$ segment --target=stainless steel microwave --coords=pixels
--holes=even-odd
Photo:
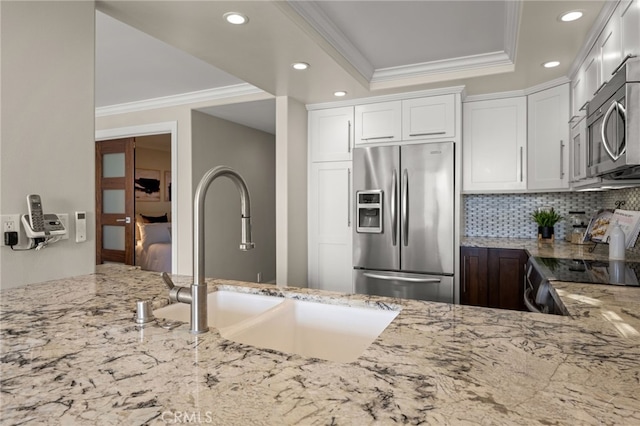
[[[609,179],[636,179],[640,177],[640,58],[630,58],[616,70],[610,81],[603,86],[589,103],[587,109],[588,160],[587,168],[589,177],[601,177]]]

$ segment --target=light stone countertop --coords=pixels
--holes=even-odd
[[[225,340],[215,330],[199,336],[190,335],[187,324],[171,331],[156,327],[138,328],[132,322],[135,300],[152,298],[157,306],[166,303],[166,290],[159,275],[117,265],[101,265],[95,274],[7,290],[0,292],[1,381],[0,424],[98,424],[121,425],[189,423],[231,425],[355,425],[438,424],[442,425],[563,424],[640,424],[640,289],[565,283],[555,288],[573,317],[566,317],[427,302],[350,295],[219,280],[210,282],[210,292],[218,287],[334,303],[403,308],[399,315],[355,363],[336,363],[252,347]],[[189,277],[174,277],[177,284],[188,285]]]
[[[462,237],[460,247],[477,247],[511,249],[519,249],[526,250],[532,256],[574,259],[595,260],[604,260],[608,259],[608,244],[598,244],[595,250],[589,251],[594,247],[594,243],[582,245],[572,244],[563,240],[557,240],[552,243],[535,239],[500,238],[482,237]],[[632,250],[626,250],[626,261],[640,262],[640,254]]]

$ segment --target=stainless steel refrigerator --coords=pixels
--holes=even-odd
[[[357,293],[454,303],[454,142],[446,142],[398,146],[360,147],[353,150],[353,185],[356,221],[353,232],[354,286]]]

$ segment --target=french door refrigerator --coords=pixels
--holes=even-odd
[[[454,142],[396,146],[360,147],[353,150],[353,188],[356,207],[356,223],[353,229],[354,288],[356,293],[454,303]]]

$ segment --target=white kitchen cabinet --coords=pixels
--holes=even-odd
[[[600,50],[601,72],[601,80],[600,84],[604,83],[610,80],[612,76],[612,73],[621,62],[621,49],[620,26],[620,22],[615,13],[608,22],[599,37],[597,43]]]
[[[412,99],[402,101],[402,136],[404,141],[413,140],[421,140],[451,138],[455,137],[455,126],[456,122],[455,111],[455,95],[451,94]]]
[[[585,75],[585,71],[582,66],[578,71],[575,77],[571,83],[572,90],[571,103],[572,124],[576,122],[577,118],[586,115],[586,108],[581,109],[589,99],[586,92]]]
[[[392,101],[355,106],[355,145],[395,142],[402,140],[402,101]]]
[[[622,59],[628,55],[640,56],[640,0],[622,0],[618,6],[619,17],[620,21],[621,55]]]
[[[462,148],[463,166],[463,192],[490,192],[495,191],[526,190],[526,169],[527,105],[526,96],[502,99],[468,102],[463,104],[463,144]]]
[[[587,102],[593,98],[594,94],[601,84],[600,69],[600,62],[599,49],[597,45],[594,45],[587,56],[583,64],[584,70],[584,89]]]
[[[570,132],[571,148],[570,146],[571,156],[571,164],[570,168],[571,174],[571,182],[573,183],[585,179],[587,176],[586,172],[587,160],[586,129],[586,118],[583,117],[573,125]]]
[[[309,286],[313,288],[348,293],[353,293],[352,274],[353,266],[352,257],[351,162],[320,162],[311,164],[310,173],[309,202]]]
[[[312,162],[323,161],[337,161],[350,160],[353,143],[354,108],[350,106],[337,108],[317,110],[310,111],[308,115],[309,125],[308,136]]]
[[[569,188],[569,127],[568,123],[570,110],[569,99],[569,83],[528,95],[527,107],[528,121],[528,136],[527,140],[528,164],[527,186],[529,191],[548,190],[560,190]]]

